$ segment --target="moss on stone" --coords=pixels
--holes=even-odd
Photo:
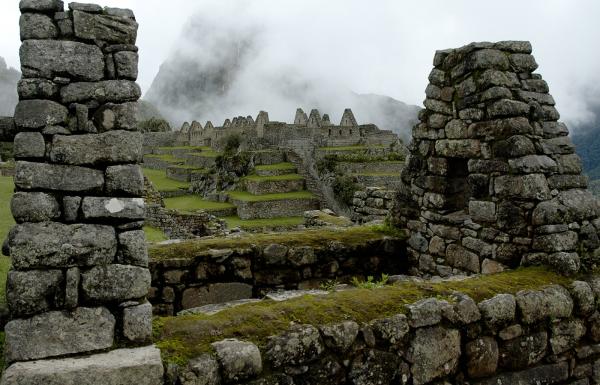
[[[285,162],[283,163],[279,163],[267,165],[260,165],[255,167],[255,170],[288,170],[286,169],[294,170],[296,167],[291,163]]]
[[[356,289],[332,293],[325,296],[306,296],[282,302],[264,301],[253,304],[249,304],[226,310],[211,316],[199,315],[157,318],[154,323],[155,339],[166,361],[181,363],[202,353],[210,351],[210,343],[227,338],[236,338],[253,342],[260,346],[264,346],[268,337],[284,332],[289,327],[291,322],[318,325],[323,325],[351,319],[363,323],[400,313],[406,312],[406,305],[428,297],[448,298],[453,291],[460,291],[469,295],[478,302],[500,293],[513,293],[526,289],[537,289],[552,284],[568,284],[571,280],[542,268],[534,267],[459,281],[436,283],[404,283],[377,289]]]
[[[304,190],[294,192],[269,194],[255,195],[248,192],[238,191],[233,191],[228,193],[228,195],[231,199],[250,202],[273,201],[280,200],[303,199],[316,199],[315,195],[309,191]]]
[[[146,241],[152,243],[156,243],[164,241],[168,239],[168,238],[163,231],[155,227],[149,226],[144,226],[143,229],[145,233],[146,237]]]
[[[143,171],[144,175],[150,180],[158,191],[174,191],[182,189],[187,189],[190,187],[190,183],[177,181],[167,177],[165,171],[161,170],[157,170],[144,168]]]
[[[289,181],[302,180],[303,178],[301,175],[297,174],[283,174],[285,175],[269,176],[265,176],[251,175],[243,178],[246,180],[257,182],[270,181]]]
[[[164,199],[165,205],[166,208],[185,212],[191,212],[199,210],[204,210],[209,211],[229,209],[235,208],[234,204],[223,202],[208,201],[197,195],[187,195],[183,196],[168,198]]]

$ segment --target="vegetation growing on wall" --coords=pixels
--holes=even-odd
[[[172,131],[169,123],[164,119],[154,117],[140,122],[138,124],[140,131],[144,133],[153,132],[168,132]]]

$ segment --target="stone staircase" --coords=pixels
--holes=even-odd
[[[288,161],[296,167],[298,174],[304,178],[306,182],[306,189],[314,194],[318,198],[321,208],[326,208],[331,206],[322,190],[321,185],[322,185],[318,180],[316,173],[313,175],[305,164],[303,158],[292,150],[287,150],[285,153]]]

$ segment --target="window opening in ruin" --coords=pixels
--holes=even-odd
[[[327,130],[329,131],[329,136],[331,136],[332,132],[332,130],[331,129]]]
[[[352,135],[352,129],[350,129],[349,132],[350,135]]]
[[[342,131],[340,128],[339,133],[339,135],[342,136]]]
[[[448,199],[447,204],[447,208],[452,211],[465,210],[467,209],[469,200],[471,196],[471,189],[468,178],[468,159],[456,158],[448,158],[448,168],[446,192]]]

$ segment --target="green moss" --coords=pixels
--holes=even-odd
[[[227,193],[231,199],[250,202],[269,201],[279,200],[294,199],[316,199],[315,195],[308,191],[300,191],[285,193],[279,193],[258,195],[254,195],[250,193],[246,192],[238,191],[235,191]]]
[[[471,296],[477,301],[489,298],[498,293],[513,293],[526,289],[538,289],[550,284],[567,284],[569,279],[541,268],[526,268],[494,275],[479,277],[458,282],[428,283],[407,283],[375,289],[356,289],[332,293],[326,296],[306,296],[282,302],[264,301],[226,310],[211,316],[200,315],[158,318],[155,323],[157,343],[167,361],[181,362],[210,350],[210,343],[226,338],[236,338],[257,343],[260,347],[264,346],[269,336],[278,334],[288,329],[291,322],[323,325],[351,319],[363,323],[400,313],[406,313],[405,305],[415,302],[423,298],[432,297],[446,298],[455,290],[461,291]]]
[[[157,228],[150,226],[144,226],[143,229],[145,233],[146,237],[146,240],[151,243],[156,243],[168,240],[168,238],[164,233],[163,231]]]
[[[243,220],[238,217],[227,217],[223,219],[225,220],[229,228],[239,227],[245,229],[269,228],[282,227],[295,227],[304,223],[304,217],[284,217],[265,219]]]
[[[13,178],[0,176],[0,245],[2,244],[6,237],[10,229],[15,223],[13,219],[10,207],[11,198],[14,190]]]
[[[183,196],[164,199],[165,207],[170,209],[187,212],[191,212],[199,210],[204,210],[208,211],[215,210],[219,210],[235,208],[233,204],[229,203],[215,202],[202,199],[200,196],[194,195],[187,195]]]
[[[255,245],[260,247],[275,243],[284,244],[288,246],[306,246],[321,247],[331,241],[338,241],[350,247],[374,240],[382,239],[385,235],[376,228],[367,226],[357,226],[341,229],[312,229],[272,233],[247,234],[233,238],[206,238],[187,241],[171,245],[159,245],[151,247],[149,252],[152,259],[159,260],[178,258],[193,258],[210,249],[245,248]]]
[[[182,189],[186,189],[187,190],[190,186],[190,184],[186,182],[182,182],[167,178],[165,171],[161,170],[156,170],[144,168],[143,171],[144,175],[151,181],[157,190],[162,191],[174,191]]]
[[[291,163],[285,162],[283,163],[279,163],[267,165],[260,165],[255,167],[255,170],[294,170],[297,168]]]
[[[283,174],[285,175],[269,176],[265,176],[251,175],[244,178],[246,180],[258,182],[267,181],[277,181],[298,180],[302,180],[303,178],[301,175],[297,174]]]

